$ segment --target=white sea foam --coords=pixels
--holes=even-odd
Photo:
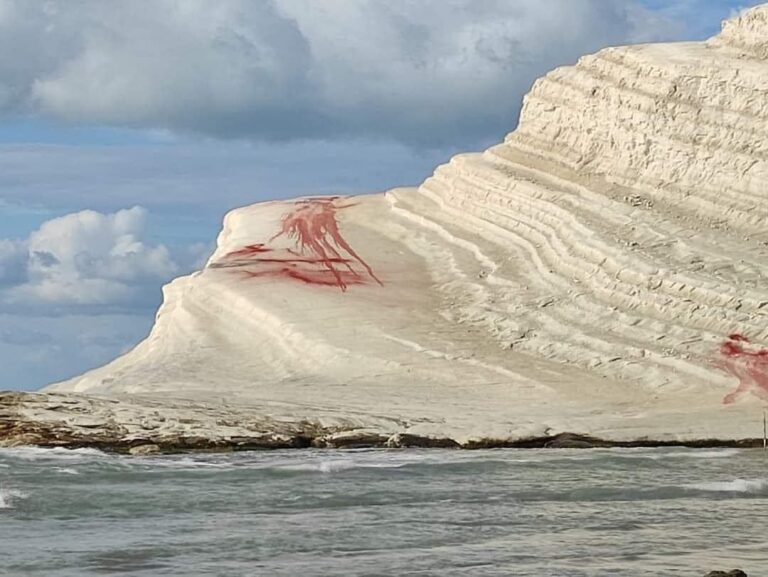
[[[741,449],[728,448],[723,449],[706,450],[696,449],[681,449],[676,451],[666,452],[660,452],[657,450],[650,452],[646,449],[641,449],[636,452],[629,450],[623,449],[617,455],[622,458],[638,458],[655,460],[678,459],[682,458],[689,459],[717,459],[733,457],[741,453]]]
[[[381,467],[386,465],[381,465],[369,464],[363,465],[353,462],[355,461],[335,460],[329,460],[325,461],[321,461],[315,465],[320,472],[325,473],[331,473],[353,469],[359,467]]]
[[[73,458],[71,457],[81,458],[84,456],[107,456],[107,454],[96,449],[86,448],[68,449],[59,447],[49,448],[26,446],[24,447],[0,448],[0,456],[6,456],[28,460],[34,460],[42,458],[58,457]]]
[[[656,458],[689,458],[702,459],[725,458],[732,457],[741,453],[741,449],[730,449],[708,450],[689,449],[689,450],[678,451],[657,455]]]
[[[510,458],[510,452],[499,453],[495,452],[452,452],[433,451],[425,452],[417,450],[395,453],[378,450],[361,452],[345,451],[323,458],[300,459],[299,454],[293,454],[266,461],[260,457],[258,461],[247,463],[254,468],[281,471],[332,473],[358,469],[398,469],[406,467],[421,467],[509,465],[535,463],[541,462],[552,456],[556,460],[572,458],[583,461],[580,455],[555,455],[553,450],[547,454],[530,451],[525,453],[531,457]]]
[[[399,468],[404,466],[408,463],[400,462],[362,462],[351,460],[322,460],[316,462],[288,465],[276,467],[277,470],[290,471],[318,472],[326,474],[356,469],[385,468]]]
[[[138,464],[151,466],[153,468],[159,467],[180,470],[200,469],[204,468],[233,469],[237,467],[236,463],[226,462],[215,462],[192,457],[170,458],[151,457],[134,458],[130,460],[130,464]]]
[[[21,491],[13,489],[0,488],[0,509],[10,509],[14,508],[14,503],[19,500],[25,499],[29,496]]]
[[[686,485],[686,488],[702,491],[717,492],[742,493],[762,493],[768,486],[768,480],[764,479],[736,479],[728,481],[719,481],[698,483]]]

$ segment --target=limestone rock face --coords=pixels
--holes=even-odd
[[[105,366],[49,390],[121,397],[135,395],[280,406],[281,419],[312,419],[327,411],[342,411],[360,420],[399,419],[413,435],[457,439],[516,439],[569,432],[614,440],[738,439],[762,436],[762,405],[768,397],[768,297],[768,7],[764,4],[725,24],[721,34],[707,42],[610,47],[542,77],[526,97],[519,127],[501,143],[481,153],[457,155],[419,186],[366,196],[309,198],[252,205],[227,214],[216,250],[205,269],[167,285],[152,334],[133,351]]]

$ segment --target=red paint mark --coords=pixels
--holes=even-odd
[[[282,216],[280,230],[265,243],[251,244],[225,255],[221,261],[211,264],[213,268],[232,267],[243,267],[242,272],[250,278],[267,277],[285,277],[308,284],[324,286],[335,286],[344,291],[352,284],[364,284],[371,279],[382,285],[370,266],[364,261],[342,236],[337,220],[337,211],[353,205],[340,203],[339,197],[319,197],[294,202],[292,210]],[[282,237],[291,240],[294,246],[287,248],[269,247]]]
[[[736,401],[738,397],[750,392],[761,399],[768,401],[768,349],[759,349],[753,350],[746,348],[750,342],[748,338],[739,334],[732,334],[720,346],[719,350],[721,357],[715,365],[738,378],[740,383],[737,388],[723,398],[723,404],[730,404]]]
[[[749,343],[749,339],[746,337],[742,335],[738,334],[732,334],[727,337],[732,341],[733,341]]]
[[[272,249],[266,247],[261,243],[257,244],[247,245],[239,250],[228,253],[224,258],[229,258],[246,257],[257,254],[266,252],[270,252]]]

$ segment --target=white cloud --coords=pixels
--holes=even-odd
[[[118,125],[150,129],[269,140],[348,136],[392,138],[413,144],[469,144],[513,129],[521,97],[534,79],[548,69],[608,44],[676,37],[684,34],[683,17],[669,18],[672,8],[650,11],[639,0],[421,0],[417,2],[406,0],[276,0],[257,2],[246,0],[147,0],[139,3],[114,0],[70,0],[60,3],[25,0],[0,0],[0,109],[8,113],[40,113],[76,122]],[[666,6],[682,6],[687,17],[693,0],[679,0]]]
[[[147,210],[139,206],[108,213],[86,210],[47,220],[24,239],[0,239],[0,367],[0,389],[33,389],[54,381],[70,377],[106,362],[130,348],[148,332],[161,295],[159,285],[194,268],[212,248],[208,245],[198,244],[185,245],[172,253],[162,244],[150,242],[147,229],[153,223]]]
[[[80,306],[109,305],[129,306],[142,303],[149,289],[154,294],[159,284],[177,274],[179,268],[164,245],[149,245],[141,241],[147,212],[139,206],[109,214],[87,210],[52,219],[44,223],[24,241],[0,241],[0,271],[8,270],[5,285],[15,282],[0,293],[6,305],[23,304],[44,308],[49,305],[76,305]]]

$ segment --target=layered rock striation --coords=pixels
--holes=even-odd
[[[606,49],[538,79],[525,100],[519,125],[503,142],[481,153],[457,155],[419,186],[369,196],[309,198],[253,205],[228,213],[215,252],[203,270],[168,284],[152,333],[135,349],[106,366],[46,390],[59,394],[98,395],[112,400],[149,399],[148,403],[226,403],[245,407],[265,423],[278,413],[281,424],[309,422],[323,430],[323,415],[354,415],[354,424],[344,429],[387,438],[399,434],[466,445],[494,439],[502,444],[569,433],[621,443],[638,441],[685,442],[752,440],[762,435],[762,408],[768,399],[768,292],[768,4],[725,23],[721,33],[707,42],[643,45]]]

